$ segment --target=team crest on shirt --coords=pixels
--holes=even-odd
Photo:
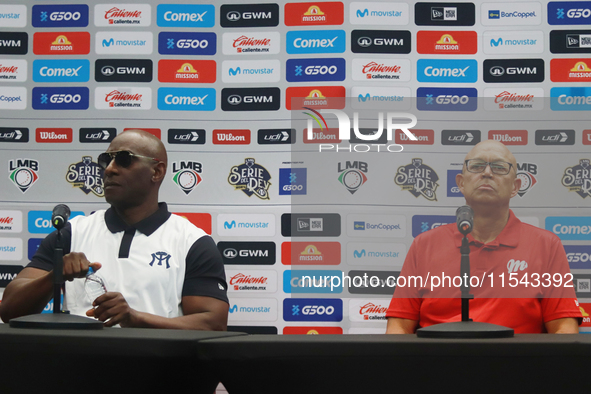
[[[202,163],[194,161],[180,161],[172,163],[173,182],[187,195],[197,187],[203,180],[201,176],[202,170]]]
[[[72,164],[68,167],[68,171],[66,175],[66,180],[74,187],[81,189],[85,194],[89,194],[91,192],[98,197],[104,197],[103,170],[97,163],[93,162],[91,156],[83,156],[81,162]]]
[[[395,176],[394,180],[397,185],[401,186],[402,190],[406,190],[416,197],[422,196],[430,201],[437,201],[436,194],[436,190],[439,185],[437,182],[439,178],[436,172],[430,167],[424,164],[422,159],[418,158],[413,158],[411,164],[399,167]]]
[[[565,169],[562,180],[562,184],[571,191],[573,191],[580,195],[582,198],[586,198],[587,196],[591,196],[591,159],[580,159],[579,164]]]
[[[170,266],[169,261],[172,256],[168,253],[167,252],[159,251],[151,254],[152,259],[150,263],[148,264],[151,266],[157,265],[158,266],[162,266],[165,264],[167,270]]]
[[[269,200],[270,198],[268,190],[271,184],[269,181],[271,178],[269,171],[264,167],[256,163],[254,158],[246,158],[244,164],[233,166],[228,177],[228,182],[235,187],[235,190],[240,190],[250,197],[254,194],[259,198],[263,200]]]

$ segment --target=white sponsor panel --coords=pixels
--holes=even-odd
[[[22,82],[27,80],[27,61],[20,59],[17,60],[13,59],[0,59],[0,82]]]
[[[386,322],[386,318],[385,315],[390,303],[390,299],[382,298],[380,299],[351,299],[349,302],[349,320],[352,322],[362,322],[366,323],[377,322]]]
[[[230,325],[236,322],[252,321],[261,322],[273,322],[277,320],[278,314],[278,304],[277,299],[257,298],[244,298],[230,297],[229,304],[230,305],[228,318],[228,322]]]
[[[355,86],[351,88],[352,106],[354,108],[368,108],[370,105],[373,109],[375,105],[383,106],[387,106],[387,109],[406,110],[411,108],[411,89],[406,87],[377,87]]]
[[[151,6],[148,4],[97,4],[94,8],[94,18],[95,26],[124,27],[150,26],[151,22]]]
[[[488,88],[484,89],[484,108],[491,111],[524,110],[542,110],[544,106],[544,92],[543,88],[517,88],[507,87],[505,88]]]
[[[352,237],[383,237],[387,238],[396,237],[406,237],[406,216],[402,215],[387,215],[365,214],[349,214],[347,217],[347,234]]]
[[[377,25],[407,25],[409,22],[409,17],[410,13],[408,4],[400,2],[352,2],[350,5],[350,24]]]
[[[4,210],[0,210],[0,232],[5,233],[18,233],[22,232],[22,211]]]
[[[27,7],[24,5],[0,5],[0,26],[3,28],[9,28],[13,27],[16,28],[25,27],[27,23]]]
[[[27,104],[27,89],[24,87],[0,87],[0,109],[13,110],[22,110],[26,108]]]
[[[136,110],[147,110],[151,109],[152,97],[152,92],[151,88],[125,87],[98,87],[95,91],[95,109],[104,109],[119,110],[123,109]]]
[[[542,4],[538,2],[497,2],[493,3],[483,3],[481,6],[481,23],[486,26],[495,26],[538,25],[542,23]]]
[[[279,60],[254,60],[246,61],[222,61],[222,81],[226,83],[243,83],[278,82],[281,77],[281,68]]]
[[[347,243],[347,263],[351,265],[358,265],[371,266],[376,265],[393,267],[402,267],[406,254],[406,245],[402,243],[380,243],[358,242]]]
[[[224,33],[222,38],[223,44],[223,54],[228,55],[261,55],[278,54],[280,51],[281,36],[279,32],[252,32],[246,31],[242,33]]]
[[[544,49],[544,33],[541,31],[524,31],[485,31],[482,36],[482,46],[484,54],[534,54],[543,53]]]
[[[255,270],[245,269],[243,270],[226,270],[226,276],[228,287],[228,292],[233,293],[275,293],[277,290],[277,272],[268,270]]]
[[[371,58],[353,59],[352,64],[352,79],[358,81],[377,82],[381,83],[386,82],[391,82],[410,81],[411,71],[410,60],[406,59],[384,58],[379,58]]]
[[[151,54],[153,51],[153,32],[97,32],[95,38],[95,50],[97,54],[122,54],[126,55],[137,54]]]
[[[0,260],[7,261],[11,261],[16,262],[22,260],[23,256],[23,243],[22,239],[18,238],[0,238]]]
[[[273,236],[275,235],[275,214],[219,214],[217,218],[217,231],[220,236],[241,236],[250,237]]]

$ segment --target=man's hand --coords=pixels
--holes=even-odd
[[[91,309],[86,312],[86,316],[94,317],[99,320],[105,322],[105,327],[111,327],[119,323],[121,327],[132,327],[137,326],[137,318],[138,312],[131,308],[121,293],[117,292],[107,292],[96,299],[93,303],[94,309]]]
[[[63,256],[63,274],[64,280],[71,281],[76,278],[82,278],[86,276],[89,267],[92,267],[96,271],[101,268],[101,264],[96,262],[91,264],[86,257],[84,253],[76,252],[72,252]]]

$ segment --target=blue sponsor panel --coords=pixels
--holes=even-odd
[[[571,269],[591,269],[591,245],[563,245],[566,252],[569,265]]]
[[[216,34],[214,33],[172,32],[161,32],[158,36],[158,50],[160,54],[169,55],[215,55],[217,50],[216,45]]]
[[[33,65],[33,81],[38,82],[85,82],[89,81],[90,73],[90,62],[85,59],[70,59],[66,60],[34,60]]]
[[[210,4],[159,4],[157,7],[157,25],[161,27],[191,27],[196,28],[213,27],[215,23],[215,6]]]
[[[445,224],[454,223],[456,222],[456,216],[440,215],[414,215],[412,218],[412,236],[416,237],[422,233]]]
[[[313,59],[288,59],[286,65],[286,80],[290,82],[331,81],[344,81],[346,77],[346,61],[342,58],[317,58]]]
[[[478,103],[477,89],[473,88],[432,88],[426,87],[417,89],[417,109],[425,111],[476,111]]]
[[[307,195],[307,168],[281,168],[279,174],[279,195]]]
[[[70,5],[34,5],[32,8],[32,23],[33,27],[40,28],[73,27],[84,27],[88,26],[89,18],[89,7],[85,4],[74,4]]]
[[[43,239],[41,238],[30,238],[28,241],[28,259],[31,260],[37,251]]]
[[[478,64],[476,60],[470,60],[466,59],[462,60],[448,59],[419,59],[417,62],[417,81],[422,82],[451,83],[472,83],[477,81],[478,77]]]
[[[462,173],[462,170],[447,170],[447,197],[464,197],[456,183],[456,175]]]
[[[297,298],[295,299],[289,298],[283,300],[283,317],[284,321],[299,322],[338,322],[342,321],[343,315],[343,303],[341,299],[331,299]]]
[[[47,234],[53,232],[54,228],[51,222],[52,215],[52,211],[29,211],[28,216],[28,232],[34,234]],[[72,211],[70,217],[70,219],[80,215],[84,216],[84,212],[80,211]]]
[[[330,53],[343,53],[346,49],[346,34],[344,30],[313,30],[309,31],[288,31],[286,37],[286,50],[288,54]]]
[[[591,88],[587,87],[554,87],[556,88],[551,88],[550,97],[551,110],[556,111],[587,111],[591,110]]]
[[[548,24],[553,25],[584,25],[591,24],[591,1],[563,1],[561,2],[549,2],[547,6],[548,12]]]
[[[557,235],[562,240],[573,240],[577,241],[584,240],[591,240],[591,217],[580,217],[567,216],[563,217],[547,217],[545,221],[545,229]]]
[[[322,293],[335,294],[342,293],[344,280],[342,271],[338,270],[301,270],[286,270],[283,274],[283,291],[286,293]]]
[[[32,107],[36,110],[86,110],[89,106],[89,89],[85,87],[35,87],[32,91]]]
[[[158,88],[158,109],[162,110],[185,111],[211,111],[215,110],[216,104],[216,90],[213,88]]]

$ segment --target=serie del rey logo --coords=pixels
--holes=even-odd
[[[402,190],[406,190],[416,197],[422,196],[430,201],[437,201],[436,194],[436,190],[439,185],[437,182],[439,178],[436,172],[430,167],[424,164],[422,159],[418,158],[413,158],[411,164],[399,167],[395,176],[394,180],[397,185],[401,186]]]
[[[268,170],[259,164],[255,163],[255,158],[246,158],[244,164],[237,165],[232,167],[228,179],[230,185],[234,186],[235,190],[240,190],[250,197],[254,194],[259,198],[263,200],[270,200],[269,191],[271,175]]]
[[[17,159],[13,160],[9,160],[8,164],[9,178],[21,192],[25,193],[38,179],[39,163],[37,160],[29,159]]]
[[[201,172],[202,174],[202,165],[200,162],[192,161],[181,161],[172,163],[173,182],[187,195],[197,187],[202,181]]]
[[[85,194],[89,194],[91,192],[98,197],[104,197],[103,170],[97,163],[93,162],[91,156],[83,156],[81,162],[71,164],[68,168],[66,179],[72,186],[81,189]]]
[[[569,191],[573,191],[580,195],[582,198],[591,197],[591,159],[580,159],[579,164],[571,167],[566,168],[562,178],[562,183]]]

